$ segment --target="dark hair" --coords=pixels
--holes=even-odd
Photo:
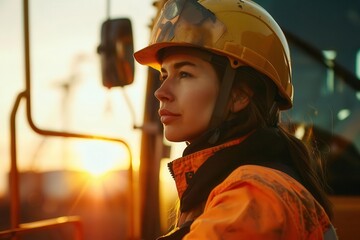
[[[278,128],[281,135],[288,147],[290,155],[289,164],[293,166],[295,171],[299,174],[304,186],[322,206],[330,218],[333,216],[331,204],[326,193],[326,183],[322,166],[322,160],[318,151],[311,138],[303,139],[299,139],[284,125],[279,123],[279,109],[276,103],[281,99],[277,94],[277,88],[270,78],[250,67],[239,67],[236,73],[233,87],[245,93],[244,88],[248,88],[252,90],[253,94],[249,96],[251,99],[247,107],[243,110],[243,114],[247,114],[247,117],[243,118],[243,122],[237,126],[237,131],[247,132],[249,130],[259,128],[265,128],[274,127]],[[218,62],[224,62],[224,57],[215,56],[216,60],[212,64],[220,79],[222,79],[224,66]]]

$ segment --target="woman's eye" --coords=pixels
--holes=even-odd
[[[179,79],[183,78],[187,78],[192,76],[191,74],[187,72],[182,71],[178,73],[178,77]],[[160,82],[163,82],[168,78],[168,74],[160,74],[159,78]]]
[[[192,75],[186,72],[180,72],[179,74],[180,78],[192,77],[190,76]]]

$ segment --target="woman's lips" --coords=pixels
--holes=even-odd
[[[158,114],[159,112],[160,119],[162,123],[166,125],[175,120],[180,116],[180,114],[174,113],[166,109],[159,109]]]

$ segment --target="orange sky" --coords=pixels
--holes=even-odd
[[[131,146],[135,164],[139,158],[140,131],[131,129],[134,123],[140,125],[142,121],[146,67],[136,65],[135,82],[125,89],[135,111],[135,119],[130,115],[130,111],[120,89],[107,90],[102,86],[99,72],[100,68],[96,48],[99,43],[101,21],[106,20],[106,1],[98,0],[37,0],[29,2],[30,9],[32,92],[33,117],[38,127],[54,130],[65,129],[72,132],[103,135],[123,139]],[[127,152],[123,147],[112,143],[105,145],[91,141],[65,140],[54,137],[45,137],[35,134],[27,125],[25,114],[25,101],[22,101],[17,116],[17,132],[18,164],[20,169],[29,170],[46,170],[70,168],[79,168],[92,165],[82,161],[88,155],[95,161],[102,156],[114,160],[105,164],[109,168],[119,168],[127,165]],[[22,12],[22,0],[1,0],[0,5],[0,158],[0,194],[7,188],[7,173],[10,161],[10,115],[16,96],[25,86],[24,74]],[[155,12],[151,0],[112,1],[111,18],[128,17],[133,22],[134,48],[138,49],[146,45],[149,33],[148,25]],[[71,84],[66,92],[63,84]]]

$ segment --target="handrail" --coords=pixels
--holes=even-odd
[[[61,217],[26,223],[20,224],[18,228],[15,228],[10,230],[0,231],[0,239],[9,239],[19,236],[17,235],[22,235],[37,231],[44,229],[55,228],[60,227],[63,225],[73,225],[75,229],[76,232],[74,240],[83,240],[84,238],[82,221],[81,221],[80,217],[76,216],[64,216],[66,217]]]
[[[134,238],[135,234],[134,217],[134,195],[132,153],[127,142],[121,139],[97,135],[91,135],[75,133],[46,130],[38,128],[34,123],[31,116],[31,107],[29,103],[30,95],[28,89],[18,94],[18,95],[11,113],[10,121],[11,141],[11,154],[10,177],[10,205],[11,231],[18,228],[20,225],[19,217],[20,213],[19,179],[19,173],[17,165],[16,124],[16,114],[22,98],[26,98],[26,105],[28,121],[31,128],[37,133],[41,135],[50,136],[74,138],[97,140],[102,140],[116,142],[124,145],[128,151],[129,157],[128,179],[129,183],[129,223],[130,221],[129,232],[130,238]]]

